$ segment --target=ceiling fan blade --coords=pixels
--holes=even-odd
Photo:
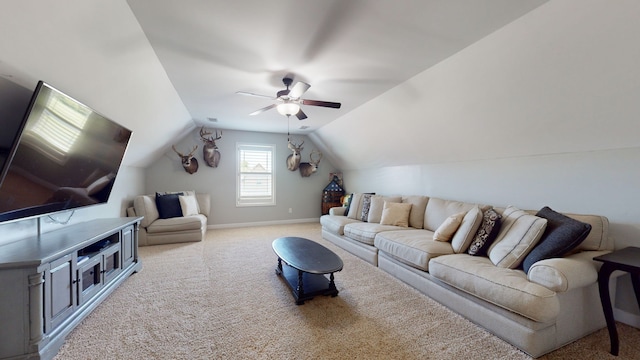
[[[261,113],[269,110],[276,107],[277,105],[278,104],[273,104],[255,111],[249,114],[250,116],[257,115]]]
[[[276,99],[272,96],[265,95],[252,93],[251,92],[237,91],[236,94],[251,96],[257,97],[266,98],[273,100],[275,100]]]
[[[302,82],[297,82],[290,91],[288,95],[290,99],[297,99],[301,97],[310,87],[310,85],[306,83]]]
[[[301,102],[304,105],[308,105],[326,107],[339,109],[341,107],[341,103],[331,102],[322,101],[314,100],[302,99]]]
[[[298,113],[297,112],[296,116],[298,119],[299,120],[303,120],[307,118],[307,116],[302,110],[301,108]]]

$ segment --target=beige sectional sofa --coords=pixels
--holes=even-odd
[[[608,234],[608,221],[606,217],[594,215],[563,214],[591,227],[583,233],[588,235],[567,255],[543,259],[527,265],[527,273],[522,266],[523,261],[540,244],[551,242],[548,235],[555,223],[549,220],[549,232],[545,233],[548,219],[534,215],[535,211],[523,211],[513,207],[501,208],[422,196],[389,196],[353,194],[348,214],[344,208],[332,208],[329,215],[321,216],[322,236],[326,239],[389,273],[534,357],[538,357],[604,327],[605,322],[598,293],[597,280],[598,263],[592,258],[611,251],[614,245]],[[496,239],[484,248],[485,253],[469,255],[469,248],[477,239],[488,237],[483,232],[489,222],[486,216],[491,208],[502,217],[491,236]],[[406,220],[399,222],[388,214],[400,207],[410,209]],[[403,206],[390,203],[412,204]]]
[[[196,203],[194,209],[189,211],[181,216],[166,218],[161,218],[159,210],[156,204],[156,195],[142,195],[134,197],[133,206],[128,208],[127,212],[129,216],[142,216],[144,217],[140,224],[139,235],[139,245],[142,246],[174,243],[202,241],[205,235],[210,211],[210,194],[195,193],[194,191],[183,191],[182,194],[195,197]]]

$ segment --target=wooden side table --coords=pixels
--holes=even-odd
[[[619,352],[619,341],[613,313],[609,290],[609,279],[612,272],[618,270],[628,272],[631,276],[633,287],[640,308],[640,248],[636,247],[627,247],[601,256],[595,257],[593,260],[604,262],[598,274],[599,291],[604,314],[606,321],[611,343],[611,354],[617,356]]]

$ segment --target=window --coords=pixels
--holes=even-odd
[[[273,164],[273,160],[275,157],[275,145],[243,144],[238,143],[237,148],[237,198],[236,202],[237,206],[264,206],[275,205],[275,170]]]

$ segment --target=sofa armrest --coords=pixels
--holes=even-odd
[[[143,228],[147,228],[151,223],[159,218],[159,214],[155,202],[155,198],[149,195],[142,195],[134,197],[134,209],[137,216],[144,216],[140,224]]]
[[[132,206],[133,207],[129,207],[126,209],[126,213],[128,217],[135,217],[137,216],[135,210],[136,209]]]
[[[577,288],[586,286],[596,282],[598,275],[598,271],[601,264],[592,260],[594,257],[608,253],[610,251],[584,251],[579,253],[561,258],[555,258],[545,259],[537,262],[532,265],[527,275],[528,280],[546,287],[557,292],[565,292]]]
[[[332,215],[345,216],[346,211],[346,207],[333,207],[329,209],[329,214]]]
[[[199,213],[208,217],[210,216],[210,206],[211,208],[210,194],[206,193],[196,193],[196,198],[198,203],[199,209]]]

